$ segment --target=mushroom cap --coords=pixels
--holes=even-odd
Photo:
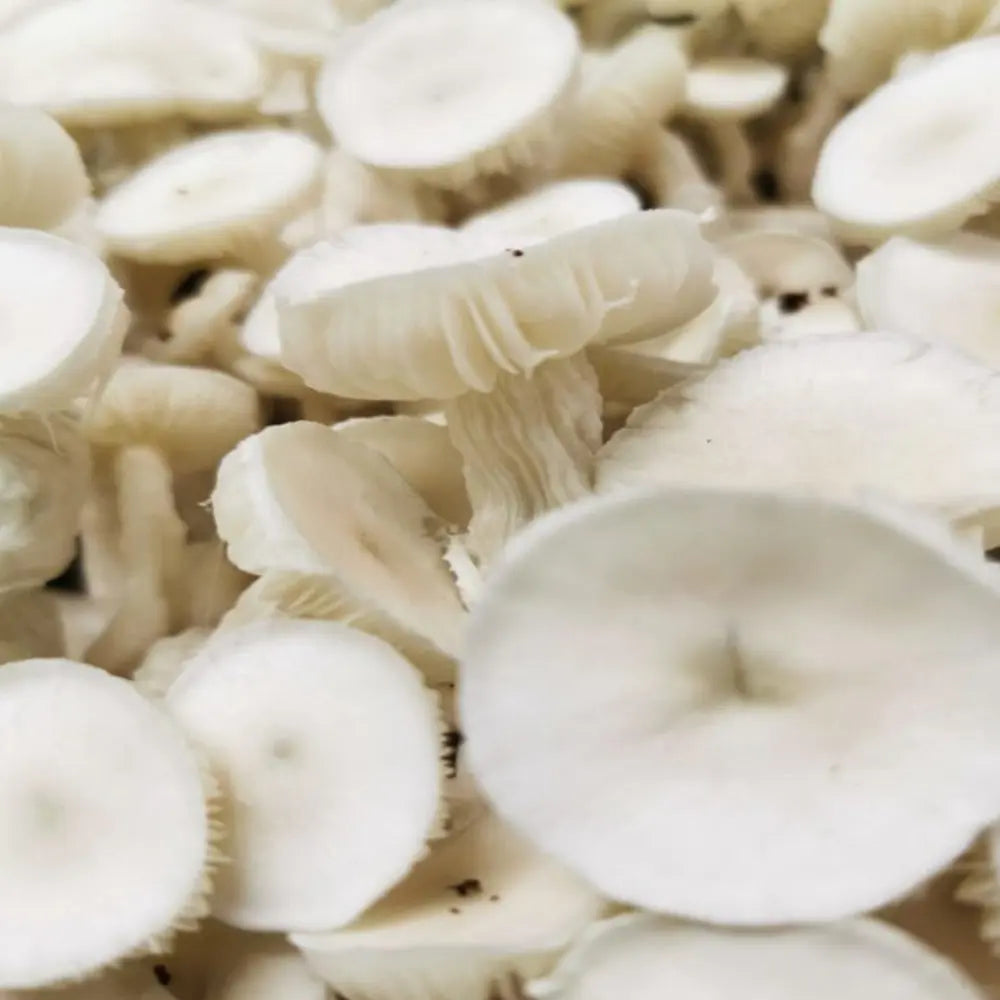
[[[552,5],[531,0],[488,0],[471,4],[464,0],[402,0],[375,15],[348,35],[321,75],[316,92],[319,111],[340,146],[366,164],[461,185],[474,177],[480,167],[498,167],[535,158],[536,149],[552,143],[552,126],[563,111],[576,80],[579,44],[572,21]]]
[[[1000,37],[992,36],[958,45],[931,57],[919,67],[888,82],[842,118],[825,142],[813,181],[812,197],[848,240],[873,244],[892,234],[935,235],[957,229],[971,216],[985,211],[996,197],[1000,178],[1000,163],[995,152],[1000,146],[1000,117],[996,114],[992,95],[1000,88]]]
[[[122,292],[99,257],[67,240],[31,229],[0,228],[0,310],[3,316],[3,335],[0,339],[0,413],[43,412],[68,408],[104,378],[120,351],[128,320]]]
[[[783,312],[778,301],[770,300],[762,304],[760,311],[760,337],[762,341],[787,341],[803,337],[855,333],[862,329],[861,320],[854,308],[842,299],[835,297],[824,297],[813,300],[801,309],[791,312]]]
[[[349,397],[402,400],[456,398],[470,389],[488,392],[502,372],[527,373],[548,359],[573,355],[591,341],[637,340],[670,330],[703,310],[713,296],[711,252],[691,214],[678,211],[660,210],[630,214],[569,232],[530,247],[501,249],[496,237],[453,232],[435,227],[393,226],[354,227],[304,253],[329,259],[329,285],[299,298],[289,294],[278,300],[283,362],[313,387]]]
[[[606,1000],[623,995],[633,1000],[655,1000],[676,993],[690,1000],[711,1000],[740,994],[772,1000],[796,1000],[805,993],[817,1000],[838,1000],[844,996],[906,998],[910,1000],[983,1000],[981,992],[956,965],[910,935],[878,920],[858,918],[827,925],[752,932],[693,926],[653,915],[633,914],[597,923],[563,959],[552,976],[528,987],[532,1000]]]
[[[73,139],[53,118],[38,109],[0,103],[0,225],[50,229],[64,222],[79,209],[90,193],[91,185],[81,155]]]
[[[232,863],[220,871],[212,905],[214,914],[229,923],[250,929],[321,930],[347,923],[406,874],[420,854],[437,818],[440,776],[438,723],[435,704],[416,670],[383,641],[332,622],[282,620],[221,631],[196,654],[168,691],[164,703],[222,776],[227,829],[224,850]]]
[[[960,233],[939,242],[923,243],[904,237],[893,238],[858,263],[856,291],[859,308],[869,328],[890,330],[933,342],[937,341],[952,344],[994,368],[1000,368],[1000,337],[997,324],[1000,313],[1000,240],[971,233]]]
[[[665,394],[642,410],[606,444],[598,457],[596,480],[599,493],[626,487],[662,485],[741,489],[788,490],[837,497],[854,497],[871,490],[956,520],[988,514],[1000,506],[1000,458],[994,443],[1000,431],[1000,389],[993,371],[946,347],[888,333],[845,333],[763,345],[721,362],[709,374],[673,395]]]
[[[3,790],[0,884],[4,903],[0,908],[0,986],[17,988],[35,987],[87,975],[151,944],[169,932],[202,897],[211,834],[199,762],[172,721],[126,682],[90,666],[61,659],[34,659],[6,665],[0,673],[0,713],[5,751],[0,757],[0,786]],[[114,906],[95,906],[95,901],[111,898]]]
[[[40,107],[67,125],[94,127],[121,125],[179,115],[200,120],[226,119],[252,108],[263,87],[263,71],[259,56],[237,19],[190,0],[64,0],[44,5],[8,26],[0,37],[0,99]]]
[[[900,59],[913,52],[931,52],[945,48],[972,36],[989,12],[993,0],[882,0],[874,4],[867,0],[829,0],[829,9],[818,37],[826,56],[825,64],[838,90],[847,98],[861,98],[891,77]]]
[[[627,185],[613,180],[598,178],[582,178],[554,182],[493,209],[474,216],[463,225],[464,231],[484,234],[508,240],[511,246],[527,246],[564,233],[638,211],[642,208],[638,197]]]
[[[239,17],[250,37],[266,52],[290,60],[293,64],[312,63],[323,59],[330,51],[338,35],[345,26],[345,21],[336,4],[328,0],[210,0],[210,5],[218,7]]]
[[[954,859],[998,810],[999,735],[994,724],[1000,693],[1000,587],[996,574],[976,550],[955,540],[935,521],[894,511],[791,496],[689,489],[635,494],[581,503],[543,519],[513,542],[473,610],[461,663],[459,695],[467,766],[497,810],[537,845],[611,897],[633,905],[715,923],[758,925],[829,920],[876,907],[901,895]]]
[[[743,57],[717,57],[693,64],[688,72],[685,102],[685,110],[696,117],[708,120],[741,121],[760,116],[772,108],[782,98],[788,79],[788,70],[780,64],[759,59]]]
[[[256,944],[231,961],[223,963],[216,974],[210,977],[204,995],[204,1000],[299,1000],[325,1000],[326,992],[324,983],[312,973],[301,954],[284,942]]]
[[[314,196],[318,197],[323,155],[319,146],[303,134],[277,127],[217,132],[177,147],[146,164],[105,196],[96,214],[96,224],[110,252],[145,262],[178,263],[239,253],[243,244],[273,234]]]
[[[253,433],[260,425],[259,401],[254,390],[244,382],[222,372],[189,366],[157,364],[125,359],[112,374],[100,398],[87,414],[84,425],[87,437],[95,445],[112,448],[134,445],[148,445],[164,453],[174,471],[180,473],[192,472],[212,467],[243,438]]]

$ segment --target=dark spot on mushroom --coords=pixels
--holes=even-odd
[[[448,888],[462,898],[474,897],[482,894],[482,884],[478,879],[470,878],[449,886]]]
[[[780,312],[788,314],[800,311],[808,305],[809,298],[808,293],[802,292],[786,292],[779,295],[777,298],[778,307]]]
[[[446,777],[454,778],[457,774],[459,752],[464,740],[464,735],[457,729],[449,729],[443,735],[444,752],[441,759],[445,766]]]
[[[198,295],[211,275],[211,271],[207,268],[198,268],[187,273],[177,284],[170,293],[169,298],[170,303],[175,305]]]
[[[488,898],[490,902],[497,902],[501,899],[499,895],[492,895]]]
[[[76,552],[71,562],[61,574],[46,582],[45,587],[49,589],[82,594],[85,590],[85,584],[79,539],[76,541]]]
[[[755,171],[751,179],[754,191],[761,201],[769,203],[779,202],[781,194],[779,181],[775,172],[771,168],[763,167]]]
[[[696,23],[698,19],[697,15],[692,12],[683,12],[675,14],[651,18],[652,22],[659,25],[670,27],[678,27],[687,26]]]
[[[509,249],[508,251],[514,258],[519,258],[524,256],[524,251],[520,249]]]
[[[153,973],[157,981],[160,985],[165,987],[169,986],[172,980],[172,976],[166,966],[162,964],[157,964],[153,966]]]
[[[821,294],[826,297],[836,297],[838,293],[838,288],[832,285],[828,285],[821,288]]]
[[[450,909],[449,907],[449,912],[453,914],[460,914],[460,909],[456,907],[451,907]]]

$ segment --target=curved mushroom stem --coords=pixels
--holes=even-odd
[[[601,399],[594,370],[582,355],[545,362],[529,375],[502,375],[490,393],[470,392],[444,405],[451,440],[462,456],[464,475],[473,510],[467,542],[469,551],[484,565],[515,531],[543,513],[584,496],[591,492],[594,456],[601,443]]]
[[[716,152],[721,173],[723,187],[729,199],[734,202],[748,204],[756,201],[751,179],[755,164],[755,155],[742,123],[737,121],[713,121],[707,123],[707,133]]]
[[[119,592],[123,571],[121,555],[118,546],[120,530],[112,464],[107,456],[95,455],[92,465],[89,493],[81,514],[81,550],[84,576],[88,594],[97,600],[114,598]]]
[[[722,213],[723,199],[721,192],[706,177],[689,145],[678,136],[666,130],[661,130],[647,141],[632,166],[632,172],[638,182],[649,192],[657,206],[666,206],[684,209],[716,218]]]
[[[170,626],[170,612],[166,590],[182,564],[186,528],[175,511],[171,471],[159,451],[143,446],[125,447],[115,458],[114,477],[117,494],[117,514],[120,527],[119,548],[123,566],[122,589],[119,606],[107,627],[87,652],[86,660],[113,673],[124,674],[133,669],[152,642],[168,633]]]
[[[827,73],[822,73],[818,78],[806,101],[801,118],[786,134],[781,143],[779,162],[780,185],[783,196],[792,202],[809,200],[812,180],[822,146],[827,136],[839,119],[845,107],[845,102]]]

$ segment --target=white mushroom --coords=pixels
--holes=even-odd
[[[936,522],[891,509],[771,494],[675,490],[582,502],[532,526],[513,544],[474,609],[462,659],[459,694],[467,766],[498,811],[539,847],[621,902],[711,922],[750,925],[823,921],[871,909],[904,894],[957,857],[998,810],[1000,758],[995,720],[1000,704],[1000,579],[979,554]]]
[[[437,1000],[479,1000],[516,994],[521,980],[547,971],[555,957],[593,920],[602,915],[602,899],[574,875],[539,853],[477,802],[463,826],[433,846],[429,857],[416,866],[410,876],[351,925],[331,932],[292,934],[291,941],[301,950],[310,966],[339,994],[371,1000],[395,1000],[399,997],[433,997]]]
[[[0,759],[0,787],[3,798],[0,845],[0,986],[10,988],[36,987],[89,975],[132,954],[165,949],[172,933],[204,914],[213,831],[205,799],[209,786],[196,758],[176,726],[126,682],[79,663],[57,659],[36,659],[5,665],[0,673],[0,714],[7,752]],[[101,899],[113,899],[113,905],[94,906]]]
[[[991,36],[953,47],[928,59],[922,66],[883,85],[842,119],[825,142],[813,183],[813,198],[847,240],[875,244],[890,235],[934,236],[958,229],[968,219],[989,209],[1000,187],[1000,123],[991,96],[1000,84],[1000,37]]]
[[[322,156],[319,146],[307,137],[289,130],[266,128],[214,133],[181,146],[155,159],[106,195],[97,213],[96,224],[110,252],[142,262],[179,264],[214,257],[237,258],[268,271],[283,256],[279,236],[281,227],[312,200],[318,199]]]
[[[741,994],[773,1000],[797,1000],[805,993],[817,1000],[839,1000],[844,996],[905,998],[909,1000],[983,1000],[984,994],[954,963],[911,936],[877,920],[857,919],[821,926],[757,932],[704,928],[650,915],[625,915],[597,924],[564,959],[551,977],[528,987],[532,1000],[608,1000],[626,995],[631,1000],[656,1000],[676,993],[690,1000],[709,1000]]]
[[[228,923],[252,929],[321,930],[349,922],[407,873],[422,851],[437,819],[440,776],[438,721],[435,706],[418,673],[386,644],[375,638],[331,622],[283,620],[221,632],[196,654],[165,695],[168,709],[204,751],[223,782],[227,833],[223,847],[232,863],[220,871],[211,909]]]
[[[483,174],[509,173],[553,159],[576,80],[579,45],[572,21],[551,5],[530,0],[488,0],[471,4],[464,0],[400,0],[347,35],[320,77],[317,90],[318,109],[340,146],[368,165],[445,187],[465,188]]]
[[[219,968],[207,981],[204,1000],[326,1000],[325,983],[312,973],[301,955],[288,944],[268,941],[242,951],[235,959],[221,963]]]

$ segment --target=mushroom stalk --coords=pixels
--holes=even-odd
[[[529,375],[501,375],[491,393],[468,393],[444,405],[451,440],[462,456],[464,475],[473,510],[467,546],[482,564],[489,560],[518,529],[545,512],[591,493],[594,456],[601,443],[601,399],[594,370],[582,355],[545,362]]]
[[[845,108],[845,100],[835,86],[829,74],[824,72],[818,78],[807,98],[800,121],[784,136],[779,162],[781,190],[784,197],[793,202],[809,200],[812,180],[823,144],[827,136],[839,120]]]
[[[707,178],[688,144],[678,136],[666,130],[662,130],[647,142],[633,167],[635,178],[650,194],[657,205],[667,205],[699,213],[719,214],[722,206],[722,194]]]
[[[751,203],[756,200],[751,179],[755,163],[755,155],[742,124],[736,121],[720,120],[706,123],[709,138],[715,150],[719,165],[723,187],[730,200],[739,203]]]

